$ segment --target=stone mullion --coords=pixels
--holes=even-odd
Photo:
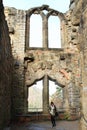
[[[43,81],[43,113],[46,114],[48,113],[49,99],[49,86],[48,77],[49,76],[45,75]]]
[[[48,20],[46,16],[45,15],[42,19],[43,30],[42,28],[43,32],[43,48],[48,48]]]

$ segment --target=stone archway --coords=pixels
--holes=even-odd
[[[68,73],[65,69],[62,68],[62,64],[64,68],[64,64],[66,67],[66,60],[62,61],[60,58],[60,56],[61,50],[60,53],[57,49],[56,51],[52,49],[52,50],[35,49],[33,50],[34,49],[27,51],[25,59],[25,86],[29,86],[33,84],[34,83],[36,83],[34,82],[43,78],[43,113],[48,113],[49,97],[49,93],[48,82],[49,78],[54,81],[58,83],[59,84],[61,85],[59,86],[65,86],[65,88],[70,80],[70,78],[71,72]]]
[[[30,49],[27,51],[26,52],[25,63],[25,88],[27,88],[26,86],[30,86],[31,85],[37,81],[43,78],[43,114],[48,114],[49,96],[49,90],[48,86],[49,86],[48,82],[49,78],[57,83],[61,86],[64,87],[64,100],[63,104],[64,108],[65,109],[69,111],[70,110],[71,115],[73,112],[77,114],[77,109],[80,108],[80,95],[79,87],[78,89],[76,82],[75,84],[75,79],[73,73],[73,72],[70,67],[71,67],[72,63],[72,61],[70,64],[68,54],[64,54],[62,49],[49,49],[47,50],[38,48],[36,49]],[[27,102],[25,105],[26,111],[27,109]],[[27,94],[27,89],[26,90],[26,96]],[[66,64],[69,62],[69,64],[69,65]],[[25,100],[27,100],[27,95],[26,98]],[[71,57],[70,55],[70,59],[71,61]]]

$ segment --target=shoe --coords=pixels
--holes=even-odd
[[[52,125],[52,129],[54,126],[55,125]]]
[[[56,124],[53,125],[56,126]]]

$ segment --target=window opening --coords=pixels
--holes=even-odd
[[[55,103],[57,108],[63,108],[63,92],[62,87],[58,86],[60,85],[54,84],[56,83],[50,80],[49,81],[49,103],[52,101]]]
[[[42,91],[43,87],[42,82],[43,84],[42,80],[40,81],[39,81],[35,84],[28,88],[28,111],[31,112],[41,112],[43,110],[42,105],[43,107],[43,103],[42,100],[43,102],[42,97]]]
[[[50,16],[48,22],[48,30],[49,44],[49,48],[61,48],[61,41],[60,38],[61,40],[60,31],[60,19],[56,16]]]
[[[30,35],[29,33],[30,37],[30,40],[29,47],[42,47],[42,19],[40,15],[32,14],[30,18]]]

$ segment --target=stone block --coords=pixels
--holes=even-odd
[[[13,27],[9,27],[9,33],[14,34],[14,28]]]

